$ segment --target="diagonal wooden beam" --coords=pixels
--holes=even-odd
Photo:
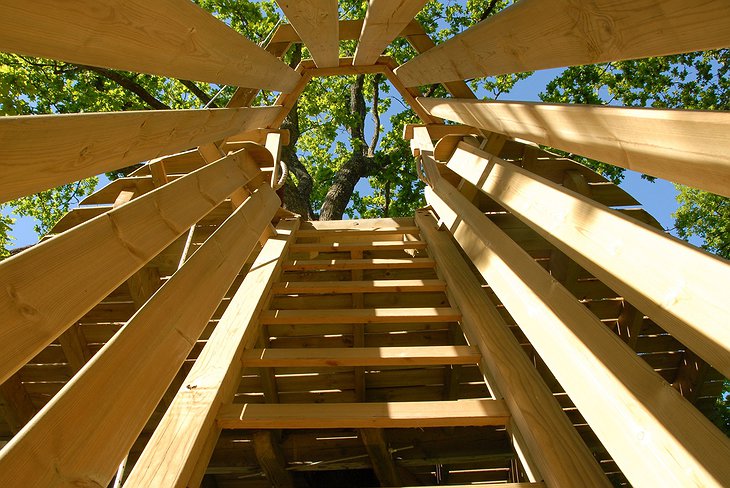
[[[730,197],[730,112],[576,105],[419,98],[417,101],[433,115],[454,121],[560,149],[618,166]]]
[[[275,118],[281,107],[159,111],[141,111],[30,116],[12,116],[0,118],[0,203],[127,166],[131,164],[184,150],[250,129],[265,127]]]
[[[255,455],[259,464],[272,488],[294,488],[295,484],[291,472],[286,469],[286,459],[280,445],[272,431],[258,431],[253,434],[252,441]]]
[[[239,207],[107,344],[74,379],[63,388],[44,409],[0,454],[0,486],[50,486],[70,483],[83,486],[107,486],[120,462],[124,458],[211,318],[231,284],[247,260],[280,204],[279,199],[270,187],[264,184],[243,204]],[[180,300],[194,295],[195,300]],[[189,385],[184,388],[196,389],[196,385]]]
[[[0,382],[7,378],[178,237],[238,188],[255,178],[260,172],[243,150],[178,179],[135,200],[31,248],[0,263],[0,282],[4,284],[0,297],[0,315],[4,318],[0,331]]]
[[[277,0],[278,4],[311,54],[316,64],[319,68],[338,66],[339,61],[339,37],[338,4],[337,0]]]
[[[0,410],[3,414],[4,419],[13,434],[17,434],[34,416],[37,411],[17,372],[0,385]]]
[[[372,464],[373,469],[377,477],[380,482],[380,486],[387,487],[394,487],[403,486],[394,461],[388,448],[383,429],[359,429],[359,435],[365,447]]]
[[[730,3],[724,0],[704,0],[690,3],[683,0],[595,0],[585,1],[563,0],[520,0],[504,10],[423,54],[416,57],[399,68],[396,73],[407,86],[411,86],[551,68],[666,55],[727,47],[730,36]]]
[[[294,87],[299,77],[291,68],[192,2],[184,0],[77,0],[62,3],[52,0],[44,0],[22,3],[11,0],[1,0],[0,5],[3,14],[0,18],[0,51],[60,60],[80,64],[132,71],[189,80],[205,81],[218,84],[287,91]]]
[[[388,45],[410,24],[414,17],[428,1],[426,0],[370,0],[354,57],[354,65],[366,65],[375,63]]]

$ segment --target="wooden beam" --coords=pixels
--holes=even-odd
[[[292,252],[338,252],[361,251],[386,251],[409,250],[420,250],[425,249],[425,242],[416,240],[412,241],[384,241],[352,242],[348,241],[344,242],[318,243],[298,243],[292,245]]]
[[[445,282],[438,280],[380,280],[358,281],[320,281],[298,282],[280,282],[274,285],[272,292],[276,294],[302,294],[317,293],[321,294],[356,293],[381,293],[424,292],[445,291],[446,287]]]
[[[269,186],[263,185],[239,209],[226,220],[125,326],[102,349],[78,375],[59,392],[38,416],[0,452],[0,486],[48,486],[68,483],[90,486],[107,486],[120,462],[126,455],[213,314],[279,206],[279,200]],[[196,300],[180,300],[186,296],[194,296]],[[192,390],[197,385],[185,385]]]
[[[480,358],[479,352],[476,348],[468,346],[421,346],[417,347],[312,348],[256,349],[246,351],[243,356],[244,364],[248,367],[309,367],[370,366],[407,366],[461,364],[476,364]]]
[[[730,197],[730,113],[718,111],[679,110],[579,105],[547,104],[519,102],[492,102],[419,98],[419,102],[432,114],[454,121],[560,149],[618,166]]]
[[[552,68],[667,55],[727,47],[730,34],[730,4],[723,0],[707,0],[690,5],[683,0],[636,0],[630,4],[617,0],[594,0],[590,2],[569,2],[565,0],[522,0],[402,65],[397,71],[398,77],[408,86]]]
[[[0,298],[0,314],[3,318],[3,326],[0,330],[0,381],[4,381],[99,302],[207,213],[218,205],[234,190],[249,181],[260,172],[254,163],[248,160],[244,151],[229,156],[138,198],[128,204],[101,215],[79,226],[3,261],[0,265],[0,279],[4,288]]]
[[[14,374],[0,385],[0,410],[3,414],[4,419],[13,434],[17,434],[34,416],[38,412],[33,403],[18,374]]]
[[[415,16],[427,2],[427,0],[404,0],[400,1],[384,0],[369,0],[369,3],[355,53],[354,60],[354,65],[367,65],[375,63],[379,57],[390,43],[408,26]]]
[[[74,323],[64,332],[57,338],[60,344],[67,361],[67,365],[70,375],[73,376],[91,359],[92,355],[82,331],[78,323]]]
[[[663,328],[725,375],[730,377],[730,330],[718,317],[730,317],[730,303],[727,299],[727,290],[715,284],[730,282],[730,263],[657,230],[651,226],[627,217],[577,193],[461,142],[447,166],[518,217],[543,237],[588,271],[624,297]]]
[[[337,0],[276,0],[278,4],[310,52],[318,68],[338,66],[339,60],[339,17]]]
[[[502,302],[633,486],[719,486],[730,477],[730,440],[656,373],[586,307],[556,281],[526,252],[446,181],[435,175],[430,177],[435,188],[426,188],[427,199]]]
[[[364,19],[356,19],[352,20],[339,20],[339,40],[357,40],[362,30]],[[277,29],[271,39],[270,45],[285,43],[301,43],[302,41],[291,24],[281,24]],[[420,24],[415,25],[411,22],[400,34],[404,36],[420,34],[423,30]]]
[[[235,404],[222,407],[218,419],[218,424],[224,429],[305,429],[328,428],[409,428],[504,425],[509,419],[509,412],[502,401],[485,399],[474,400],[416,402],[307,404]]]
[[[279,111],[280,107],[261,107],[259,108],[141,111],[29,116],[9,116],[0,118],[0,171],[4,175],[0,182],[0,203],[154,158],[180,151],[245,130],[267,126]]]
[[[206,449],[206,439],[215,427],[215,419],[220,405],[231,400],[237,384],[240,380],[241,358],[244,349],[251,346],[257,337],[257,316],[266,303],[269,290],[280,271],[282,258],[293,239],[293,234],[299,224],[299,220],[285,220],[278,224],[275,236],[269,238],[238,289],[183,384],[151,438],[128,478],[128,486],[187,486],[197,461],[202,457],[209,459],[215,443]]]
[[[388,448],[383,429],[360,429],[359,435],[365,447],[372,464],[372,467],[380,483],[380,486],[387,487],[398,487],[404,485],[402,483],[392,456]]]
[[[537,463],[540,471],[550,486],[581,487],[606,487],[611,486],[601,468],[544,382],[497,309],[482,288],[480,283],[447,232],[440,229],[429,211],[416,211],[416,221],[421,229],[421,234],[429,244],[429,251],[439,264],[438,269],[448,283],[449,297],[462,313],[461,326],[470,342],[479,348],[482,358],[481,362],[489,374],[490,386],[494,386],[504,398],[514,422],[525,441],[529,454]],[[553,448],[556,439],[560,439],[560,449]]]
[[[459,312],[451,308],[376,308],[372,309],[281,310],[266,311],[262,313],[260,319],[262,324],[320,324],[383,323],[442,322],[458,321],[460,317]]]
[[[195,4],[185,0],[80,0],[62,5],[53,0],[42,0],[22,4],[9,0],[1,0],[0,5],[4,15],[0,19],[0,51],[60,60],[79,64],[146,73],[181,79],[203,81],[220,84],[285,91],[291,90],[300,78],[291,68]]]
[[[259,431],[254,433],[252,438],[255,455],[266,477],[272,488],[294,488],[295,484],[291,472],[286,469],[286,460],[282,449],[271,431]]]
[[[432,259],[428,258],[396,258],[392,259],[377,258],[373,259],[338,259],[326,260],[322,259],[318,260],[295,260],[284,264],[284,270],[289,271],[324,270],[377,269],[420,269],[433,267],[434,263]]]

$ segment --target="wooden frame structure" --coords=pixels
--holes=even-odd
[[[706,416],[730,371],[730,327],[729,264],[665,234],[632,197],[587,168],[540,148],[543,143],[730,197],[730,115],[726,113],[479,101],[462,80],[470,77],[726,47],[730,46],[730,7],[724,0],[704,0],[690,6],[678,0],[592,1],[522,0],[437,47],[413,18],[426,2],[370,0],[365,19],[339,21],[337,0],[278,1],[290,23],[278,26],[265,48],[252,44],[188,0],[34,2],[0,1],[0,50],[85,64],[240,86],[226,109],[0,117],[0,202],[145,160],[149,163],[95,193],[61,220],[41,243],[0,263],[0,486],[199,486],[242,487],[471,485],[493,482],[512,487],[657,486],[722,486],[730,482],[730,441]],[[406,127],[429,204],[412,218],[308,223],[283,209],[272,187],[287,134],[279,126],[313,77],[383,73],[424,123]],[[420,53],[401,67],[382,53],[400,35]],[[292,43],[305,43],[314,57],[292,69],[280,60]],[[442,82],[454,99],[422,98],[417,85]],[[274,107],[249,107],[259,88],[281,91]],[[358,40],[354,58],[340,58],[339,40]]]

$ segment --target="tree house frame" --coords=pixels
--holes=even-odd
[[[672,237],[625,192],[587,168],[540,147],[554,147],[730,197],[730,113],[479,101],[463,80],[472,77],[730,47],[730,5],[725,1],[522,0],[436,47],[414,17],[426,2],[370,0],[365,20],[339,20],[336,0],[279,1],[290,23],[279,26],[263,48],[252,43],[188,0],[78,0],[73,2],[0,0],[0,50],[82,64],[239,86],[227,108],[11,117],[0,118],[0,198],[2,202],[143,161],[149,163],[93,194],[62,219],[42,242],[0,263],[0,486],[267,486],[368,485],[363,470],[380,486],[448,485],[495,482],[514,487],[657,486],[723,486],[730,482],[730,441],[706,416],[730,371],[730,264]],[[281,124],[313,77],[383,73],[424,123],[405,127],[429,204],[412,218],[308,223],[282,208],[275,191],[281,148],[289,139]],[[419,54],[401,67],[382,53],[397,36],[407,39]],[[280,60],[292,43],[305,43],[314,57],[293,69]],[[260,88],[281,92],[273,107],[249,107]],[[453,98],[423,98],[417,86],[441,82]],[[340,40],[358,40],[353,58],[339,58]]]

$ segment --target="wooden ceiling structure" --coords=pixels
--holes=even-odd
[[[255,45],[188,0],[91,0],[23,2],[0,0],[0,51],[239,87],[226,109],[212,109],[10,117],[0,118],[0,202],[147,160],[147,164],[92,194],[65,216],[42,242],[0,263],[0,486],[203,486],[218,487],[418,486],[499,484],[512,487],[659,486],[726,486],[730,481],[730,441],[707,417],[730,372],[730,264],[670,236],[629,194],[586,167],[541,148],[547,145],[730,197],[730,117],[729,113],[478,101],[464,78],[729,47],[730,4],[723,0],[591,0],[522,0],[437,46],[413,18],[427,2],[370,0],[364,20],[339,20],[337,0],[278,1],[290,23],[279,26],[264,48]],[[412,218],[308,222],[282,209],[276,193],[280,152],[289,135],[278,128],[311,78],[360,73],[384,73],[424,123],[405,127],[429,204]],[[419,54],[400,67],[382,53],[396,37],[406,38]],[[280,60],[292,43],[305,43],[314,58],[293,69]],[[421,98],[418,85],[442,82],[453,98]],[[281,92],[274,107],[249,107],[260,88]],[[358,40],[354,58],[340,58],[339,40]]]

